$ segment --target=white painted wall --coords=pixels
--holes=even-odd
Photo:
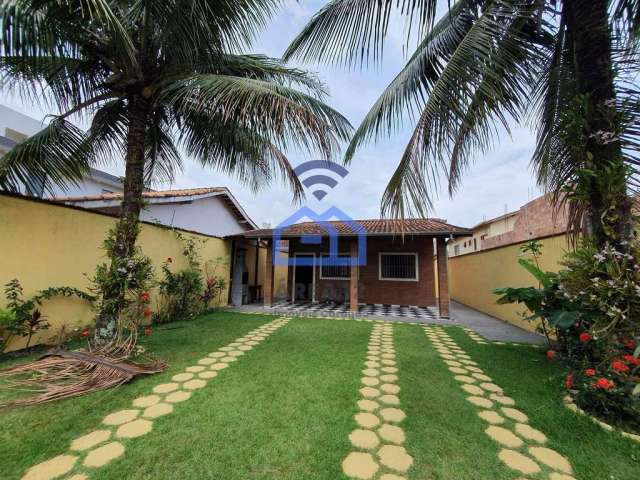
[[[189,203],[159,204],[147,204],[141,214],[141,219],[162,224],[215,236],[224,236],[236,234],[246,231],[222,201],[216,197],[210,197],[196,200]]]
[[[0,105],[0,135],[7,136],[6,129],[9,128],[27,136],[31,136],[44,128],[47,124],[2,105]]]
[[[124,189],[120,186],[116,186],[110,182],[105,182],[98,178],[89,176],[84,178],[77,186],[70,182],[66,186],[66,190],[58,186],[52,188],[53,192],[51,194],[45,193],[45,197],[81,196],[87,196],[100,195],[107,192],[122,193]]]

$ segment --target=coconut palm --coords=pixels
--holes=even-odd
[[[573,227],[582,226],[600,242],[622,239],[630,230],[630,204],[628,194],[638,168],[637,149],[638,92],[630,80],[638,73],[637,36],[640,20],[640,3],[636,0],[460,0],[447,2],[434,0],[331,0],[317,13],[290,46],[283,58],[363,67],[381,60],[385,40],[395,24],[392,14],[404,17],[409,27],[404,47],[418,43],[403,69],[387,87],[357,129],[345,156],[348,162],[366,141],[376,141],[395,133],[408,119],[416,126],[384,194],[381,207],[386,215],[403,216],[410,212],[426,213],[432,203],[442,176],[447,180],[449,193],[453,194],[476,156],[487,152],[498,140],[503,128],[509,133],[514,125],[530,119],[537,130],[537,143],[532,162],[539,184],[554,195],[557,206],[568,201]],[[436,22],[436,7],[441,7],[441,18]]]
[[[330,159],[337,152],[340,142],[348,138],[350,126],[347,120],[324,103],[325,89],[315,76],[283,65],[281,60],[243,53],[280,2],[276,0],[24,0],[3,1],[0,8],[0,73],[3,91],[17,91],[29,102],[38,102],[55,113],[47,126],[0,159],[0,188],[16,190],[38,178],[59,185],[80,180],[89,167],[122,158],[125,163],[124,193],[115,242],[115,257],[121,261],[134,253],[143,190],[150,181],[171,179],[181,167],[181,151],[210,167],[226,172],[257,188],[280,176],[287,179],[296,197],[303,191],[284,152],[293,147]],[[91,123],[86,132],[69,121],[74,117]]]

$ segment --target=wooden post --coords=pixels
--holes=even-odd
[[[350,272],[350,312],[358,312],[358,280],[359,275],[358,254],[358,239],[352,239],[350,245],[350,257],[351,261]]]
[[[273,242],[274,240],[270,239],[267,242],[267,249],[265,270],[264,285],[264,293],[263,291],[264,305],[266,307],[271,307],[273,302],[273,292],[274,270]]]
[[[450,313],[450,302],[448,286],[447,252],[445,238],[437,238],[436,241],[437,265],[438,285],[438,299],[439,315],[442,317],[448,318]]]

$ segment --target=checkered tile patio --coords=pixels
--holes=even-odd
[[[348,311],[348,305],[344,303],[330,302],[320,302],[316,303],[308,302],[295,302],[282,301],[274,303],[271,307],[267,307],[266,310],[270,309],[279,314],[291,314],[307,316],[384,316],[410,318],[428,320],[438,320],[437,307],[425,307],[402,305],[372,304],[359,304],[359,309],[357,313]]]

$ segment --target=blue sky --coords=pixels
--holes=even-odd
[[[534,144],[534,136],[526,128],[514,128],[511,138],[504,132],[492,152],[477,159],[465,176],[461,188],[452,199],[444,191],[437,200],[433,215],[458,225],[471,226],[483,220],[504,213],[505,209],[513,210],[537,195],[534,178],[528,166]],[[371,144],[359,150],[349,169],[350,173],[319,203],[309,194],[306,203],[314,210],[321,211],[329,206],[336,206],[353,218],[375,218],[379,216],[380,200],[385,187],[398,162],[413,126],[408,122],[398,134],[382,142]],[[388,83],[402,67],[406,57],[402,49],[403,30],[400,24],[395,23],[386,45],[384,61],[378,67],[362,71],[352,71],[316,65],[304,65],[306,69],[315,71],[327,85],[331,95],[327,102],[342,113],[356,127]],[[276,225],[295,211],[297,207],[291,203],[291,196],[283,184],[279,183],[255,193],[237,182],[218,172],[201,168],[195,162],[187,161],[185,171],[176,178],[172,188],[185,188],[207,186],[228,186],[256,223]],[[286,0],[283,7],[268,24],[267,28],[256,40],[252,53],[260,53],[280,57],[290,42],[312,16],[325,2],[321,0],[302,1]],[[2,103],[34,117],[41,118],[43,112],[20,104],[17,100],[2,98]],[[286,152],[294,165],[312,159],[298,152]],[[122,164],[116,163],[105,170],[122,176],[124,169]]]

